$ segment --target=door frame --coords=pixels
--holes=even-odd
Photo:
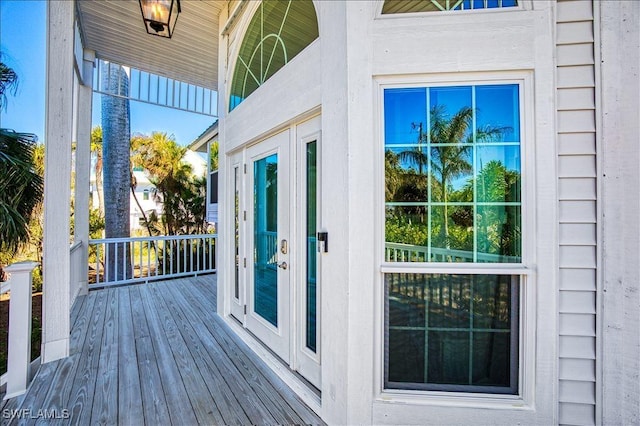
[[[238,298],[235,297],[235,284],[236,286],[235,265],[236,258],[235,249],[235,211],[235,191],[232,190],[231,196],[229,197],[232,208],[230,234],[233,238],[230,238],[231,265],[231,282],[229,288],[230,314],[236,319],[244,324],[244,320],[246,299],[245,295],[246,277],[246,267],[243,266],[243,260],[245,257],[245,240],[246,219],[243,219],[243,211],[245,211],[245,202],[244,198],[245,190],[244,186],[246,181],[244,176],[245,160],[245,149],[230,154],[228,158],[229,162],[230,178],[233,188],[239,192],[238,197],[238,275]]]
[[[294,321],[297,325],[292,349],[293,359],[292,368],[298,372],[317,388],[321,389],[321,334],[322,330],[321,311],[321,255],[316,256],[316,349],[315,353],[306,347],[306,298],[307,294],[306,257],[306,209],[308,197],[306,189],[306,175],[307,167],[306,148],[309,143],[315,141],[317,149],[316,154],[317,161],[316,176],[316,231],[320,230],[321,222],[321,202],[322,198],[321,177],[322,169],[320,161],[322,148],[321,133],[321,117],[317,116],[300,123],[296,127],[295,149],[296,163],[296,180],[297,184],[295,206],[293,214],[295,219],[296,274],[293,286],[295,296],[294,305],[296,309]]]
[[[244,326],[286,362],[290,363],[291,352],[290,348],[291,332],[291,285],[292,269],[276,267],[277,291],[277,325],[275,326],[255,311],[255,302],[254,298],[255,290],[254,248],[255,242],[254,229],[255,217],[253,200],[255,178],[253,169],[255,161],[267,158],[275,154],[277,155],[277,246],[275,264],[285,262],[290,265],[291,242],[290,203],[291,188],[290,171],[290,131],[288,129],[271,136],[245,149],[245,162],[247,169],[245,176],[246,199],[245,250],[246,265],[245,297],[246,311]],[[289,246],[286,253],[281,252],[280,244],[283,239],[287,241]]]
[[[306,182],[306,150],[308,142],[317,141],[316,228],[320,231],[321,219],[321,157],[322,144],[321,137],[321,115],[317,114],[292,123],[285,128],[281,128],[256,142],[248,144],[227,155],[228,174],[231,191],[226,212],[229,216],[230,245],[228,289],[227,301],[230,314],[255,338],[270,349],[293,370],[297,372],[316,388],[321,389],[321,333],[322,329],[321,312],[321,256],[317,256],[316,277],[316,330],[317,340],[315,353],[306,347]],[[284,236],[278,223],[278,242],[286,238],[290,249],[285,261],[290,265],[285,272],[289,274],[287,288],[289,294],[286,302],[288,313],[278,312],[278,329],[253,312],[252,294],[253,290],[253,231],[254,209],[253,204],[254,182],[253,159],[266,157],[278,151],[278,193],[281,194],[281,183],[288,186],[287,216],[289,228]],[[239,255],[240,261],[239,274],[240,298],[235,300],[234,239],[234,171],[237,166],[239,174]],[[286,342],[286,351],[282,345],[272,345],[269,341],[269,333],[279,336]],[[267,143],[280,138],[278,145],[288,153],[282,158],[282,152]],[[267,332],[255,332],[258,321]],[[281,168],[287,167],[287,177],[282,177]],[[278,208],[280,216],[282,206],[279,202]],[[278,274],[282,274],[282,270],[278,268]],[[286,331],[288,339],[282,334]]]

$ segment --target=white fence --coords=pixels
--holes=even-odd
[[[27,261],[13,264],[3,269],[10,275],[9,280],[1,285],[1,294],[11,291],[9,314],[7,372],[0,377],[0,384],[6,383],[6,391],[5,400],[21,395],[26,391],[30,379],[32,367],[30,359],[31,355],[32,303],[32,272],[39,263]],[[34,366],[40,361],[36,359]]]
[[[156,280],[198,275],[216,272],[216,234],[165,236],[122,238],[98,239],[89,241],[89,288],[93,288]]]

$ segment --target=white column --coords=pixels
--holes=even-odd
[[[75,217],[74,238],[76,242],[82,241],[82,246],[80,250],[78,264],[71,267],[78,267],[78,275],[80,279],[78,283],[73,283],[79,295],[86,295],[88,291],[88,251],[89,229],[89,205],[91,162],[91,151],[92,97],[93,63],[95,56],[94,52],[85,50],[82,72],[82,79],[78,87],[77,130],[75,161]],[[72,294],[72,300],[76,296]]]
[[[600,147],[598,153],[601,159],[602,191],[604,198],[601,202],[603,214],[603,286],[601,294],[602,306],[602,337],[600,341],[603,356],[599,363],[602,370],[602,418],[596,418],[596,424],[640,424],[640,290],[640,226],[638,220],[640,204],[640,81],[638,77],[640,70],[640,4],[636,2],[595,2],[600,14],[600,71],[599,94],[601,101]]]
[[[31,340],[31,330],[32,324],[31,320],[32,304],[32,271],[39,264],[27,261],[10,265],[4,269],[11,275],[10,284],[11,292],[9,315],[8,349],[7,370],[7,384],[5,400],[21,395],[26,391],[28,385],[30,372]]]
[[[73,137],[73,95],[74,1],[47,2],[47,61],[46,106],[44,227],[43,270],[43,317],[41,358],[43,363],[66,357],[69,353],[70,321],[70,253],[69,249],[70,219],[71,142]]]
[[[321,343],[322,353],[322,417],[328,424],[349,424],[348,410],[350,402],[348,376],[350,364],[347,350],[349,341],[349,256],[350,244],[348,183],[349,179],[349,112],[347,30],[347,2],[329,2],[318,2],[318,16],[322,55],[322,147],[319,162],[321,170],[321,187],[328,190],[324,191],[320,214],[322,219],[320,227],[329,233],[329,253],[322,253],[321,270],[322,284],[320,317],[322,321]]]
[[[218,119],[218,136],[219,146],[218,169],[219,189],[218,220],[216,224],[216,232],[218,236],[216,242],[217,296],[216,312],[225,317],[230,313],[231,307],[229,294],[232,294],[234,274],[233,267],[231,263],[235,252],[233,235],[235,235],[233,220],[233,216],[227,213],[234,204],[235,194],[231,187],[233,180],[227,173],[227,152],[225,135],[226,127],[226,104],[225,100],[227,96],[225,78],[219,78],[218,87],[218,103],[217,107]],[[226,65],[223,59],[227,57],[227,37],[219,33],[218,46],[219,51],[218,70],[219,76],[226,76]],[[222,9],[219,16],[219,23],[227,22],[228,17],[226,7]]]

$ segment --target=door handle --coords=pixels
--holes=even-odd
[[[284,262],[282,262],[277,265],[279,269],[280,268],[284,270],[286,270],[288,267],[287,263],[283,261]]]

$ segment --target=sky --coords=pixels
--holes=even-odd
[[[0,49],[3,61],[19,75],[19,85],[16,95],[7,94],[7,108],[0,112],[0,127],[12,129],[19,132],[36,133],[40,142],[45,142],[44,132],[45,124],[45,82],[46,60],[46,1],[38,0],[0,0]],[[213,123],[214,118],[207,116],[131,101],[130,106],[131,133],[149,133],[157,131],[173,134],[180,145],[188,145],[208,127]],[[101,124],[100,103],[101,96],[94,93],[92,121],[92,127]]]

